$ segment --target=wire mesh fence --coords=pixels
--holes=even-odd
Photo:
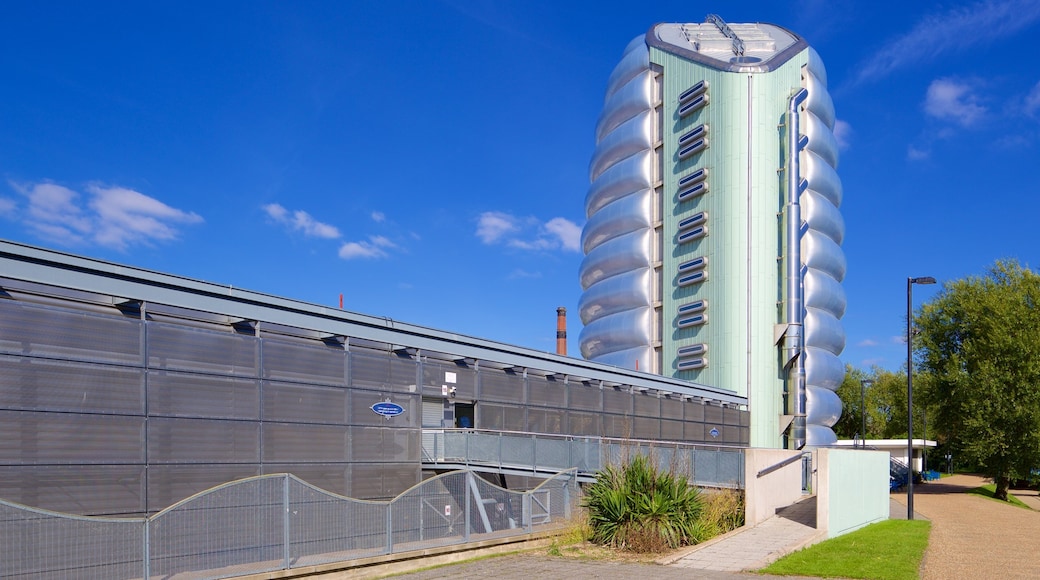
[[[528,533],[567,523],[579,494],[574,470],[554,475],[532,490],[521,492],[500,488],[467,471],[456,471],[428,479],[387,502],[356,500],[323,491],[289,474],[271,474],[228,483],[195,495],[148,518],[103,518],[76,516],[45,511],[0,500],[0,578],[42,579],[47,578],[117,579],[158,578],[209,579],[268,572]]]

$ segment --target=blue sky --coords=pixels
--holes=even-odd
[[[848,264],[845,362],[896,369],[905,359],[906,276],[934,276],[941,281],[979,274],[1001,257],[1039,266],[1040,167],[1040,0],[977,2],[863,2],[808,0],[796,3],[566,2],[445,0],[360,2],[30,2],[5,5],[0,35],[0,238],[334,307],[343,293],[344,309],[548,351],[555,349],[555,308],[576,313],[583,205],[595,125],[608,75],[628,42],[657,22],[701,22],[710,11],[731,22],[777,23],[805,37],[824,58],[838,115]],[[577,356],[580,325],[575,313],[569,321],[570,353]],[[916,287],[916,305],[934,295],[937,286]]]

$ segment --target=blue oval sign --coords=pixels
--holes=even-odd
[[[709,433],[713,438],[717,438],[720,434],[719,430],[716,428],[712,428],[709,432]]]
[[[399,415],[404,412],[404,408],[400,405],[392,402],[387,401],[377,403],[371,406],[372,411],[388,419]]]

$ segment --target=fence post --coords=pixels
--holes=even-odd
[[[393,553],[393,542],[392,537],[393,533],[392,516],[392,510],[393,500],[392,500],[386,504],[386,532],[387,536],[386,541],[386,553],[389,554]]]
[[[569,520],[571,517],[571,506],[570,489],[572,481],[576,481],[576,472],[564,482],[563,489],[564,513],[565,519]]]
[[[150,576],[150,524],[151,518],[146,516],[144,523],[144,534],[143,557],[143,576],[144,580],[149,580]]]
[[[289,478],[289,474],[285,473],[283,480],[283,506],[284,510],[283,523],[283,545],[284,569],[290,569],[290,542],[291,544],[290,531]]]
[[[464,485],[465,489],[464,498],[465,504],[462,508],[462,515],[465,521],[464,532],[464,542],[468,543],[470,538],[470,507],[471,503],[470,486],[470,479],[472,476],[472,472],[468,470],[465,472]]]

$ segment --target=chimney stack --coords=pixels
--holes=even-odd
[[[567,342],[566,319],[566,308],[560,306],[557,310],[557,334],[556,353],[563,356],[567,356]]]

